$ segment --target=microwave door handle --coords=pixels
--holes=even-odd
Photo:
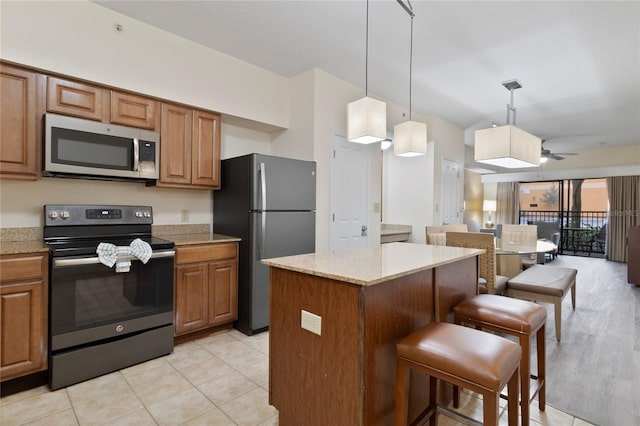
[[[139,167],[139,142],[138,138],[133,138],[133,171],[138,171]]]

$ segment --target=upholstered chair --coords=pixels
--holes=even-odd
[[[446,245],[446,232],[468,232],[467,224],[448,224],[450,225],[430,226],[425,226],[426,238],[426,243],[430,245]]]
[[[501,295],[505,293],[508,277],[497,275],[496,252],[494,238],[493,234],[483,233],[461,232],[446,232],[446,245],[449,246],[471,248],[482,249],[486,252],[479,256],[479,285],[480,293],[497,294]]]

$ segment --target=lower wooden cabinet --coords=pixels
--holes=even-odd
[[[4,381],[47,369],[47,312],[48,278],[47,274],[48,256],[47,252],[29,255],[9,255],[0,257],[0,380]]]
[[[237,242],[194,245],[183,247],[176,247],[175,304],[175,336],[207,328],[233,322],[237,317],[237,290],[238,246]]]

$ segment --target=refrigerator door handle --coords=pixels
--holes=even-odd
[[[266,213],[265,215],[266,207],[266,172],[265,163],[261,162],[259,167],[261,188],[261,208],[262,212],[261,217],[261,227],[260,244],[258,252],[258,256],[261,261],[262,259],[263,250],[265,245],[266,223]]]

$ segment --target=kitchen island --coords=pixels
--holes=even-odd
[[[369,248],[292,256],[263,260],[270,268],[270,317],[269,402],[279,410],[279,424],[284,425],[388,425],[394,424],[395,394],[395,346],[398,341],[415,330],[433,321],[446,321],[452,308],[460,301],[477,293],[477,257],[483,250],[404,243],[391,243]],[[418,375],[412,378],[412,383],[409,417],[414,418],[428,403],[428,380]],[[313,317],[303,320],[302,310],[320,317]],[[302,327],[316,329],[319,334],[307,330]]]

